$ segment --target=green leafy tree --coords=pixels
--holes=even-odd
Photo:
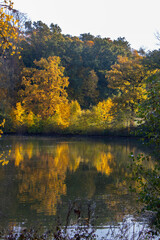
[[[43,58],[47,58],[50,56],[60,56],[61,58],[61,52],[63,52],[63,42],[64,38],[62,34],[61,35],[61,30],[59,26],[57,25],[51,24],[49,28],[46,24],[41,21],[33,22],[33,23],[30,21],[26,21],[25,26],[25,36],[21,42],[21,47],[23,48],[22,55],[23,61],[26,67],[33,67],[34,65],[33,61],[36,59],[38,62],[43,56]]]
[[[136,157],[131,154],[131,163],[130,168],[132,172],[132,175],[131,180],[132,184],[130,186],[131,190],[137,193],[138,197],[138,200],[142,202],[143,203],[143,207],[142,211],[147,210],[151,211],[155,213],[155,217],[153,219],[152,224],[156,225],[157,228],[160,229],[160,176],[159,178],[160,168],[159,164],[158,162],[155,166],[153,170],[152,168],[147,169],[146,166],[146,161],[150,161],[150,157],[146,156],[143,156],[143,154],[140,154]],[[136,181],[136,185],[135,187],[135,183]]]
[[[155,212],[155,217],[153,222],[159,230],[160,228],[160,176],[159,178],[160,172],[160,164],[159,160],[160,154],[160,70],[154,70],[150,75],[147,80],[147,97],[145,101],[141,104],[138,112],[138,116],[141,120],[139,122],[140,126],[139,127],[138,133],[140,132],[143,136],[149,140],[149,145],[151,145],[154,150],[155,166],[154,168],[147,169],[145,162],[150,161],[150,157],[144,156],[141,154],[136,157],[131,154],[131,158],[132,162],[130,166],[132,170],[132,180],[137,182],[138,189],[133,186],[132,189],[138,193],[138,197],[140,201],[144,204],[144,209],[151,210],[149,211]]]
[[[159,148],[160,142],[160,70],[154,70],[150,75],[147,80],[147,97],[145,101],[140,106],[138,114],[139,114],[140,121],[139,121],[141,132],[145,136],[150,140],[150,143],[154,143],[154,146],[158,146]]]
[[[94,70],[90,70],[86,78],[84,78],[82,88],[83,93],[84,91],[85,105],[85,106],[90,107],[88,106],[95,105],[97,103],[98,95],[99,95],[98,90],[98,76],[97,76],[95,71]]]
[[[98,102],[98,94],[99,96],[98,87],[98,77],[95,71],[87,68],[82,68],[80,72],[79,73],[79,77],[81,77],[82,81],[81,79],[82,84],[79,91],[78,99],[81,106],[86,109],[94,105]]]
[[[151,51],[146,54],[146,56],[143,60],[143,64],[148,68],[146,69],[150,69],[151,71],[157,69],[159,69],[160,67],[160,50],[153,50],[155,51]]]

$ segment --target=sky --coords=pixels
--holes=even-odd
[[[28,18],[33,21],[37,21],[40,20],[49,26],[51,23],[58,24],[62,30],[62,34],[69,34],[73,36],[79,36],[83,33],[89,33],[95,36],[99,35],[104,38],[105,37],[110,38],[113,40],[119,37],[124,37],[130,43],[131,47],[138,50],[142,47],[147,51],[150,50],[159,49],[158,41],[155,36],[158,31],[160,34],[160,16],[159,12],[160,6],[160,0],[42,0],[13,0],[15,8],[22,12],[27,14]]]

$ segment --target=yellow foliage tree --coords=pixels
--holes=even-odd
[[[12,56],[15,52],[16,47],[15,46],[13,42],[14,41],[17,39],[18,35],[18,20],[15,20],[13,14],[13,2],[10,0],[4,0],[0,2],[0,47],[2,50],[3,51],[8,48],[10,47],[12,48],[12,52],[11,54]],[[8,154],[7,155],[4,151],[0,156],[0,162],[2,162],[2,165],[8,164],[7,156],[11,155],[10,154],[10,150]],[[5,120],[3,120],[3,121],[0,125],[0,138],[2,133],[3,134],[1,127],[4,127]]]
[[[5,118],[2,123],[0,125],[0,138],[2,136],[3,132],[1,128],[5,127],[4,126],[5,120]]]
[[[70,106],[68,102],[64,102],[66,103],[62,103],[57,106],[56,112],[56,116],[55,121],[56,119],[56,124],[62,128],[68,127],[70,123],[69,118],[70,120]]]
[[[119,96],[114,99],[114,102],[117,103],[117,107],[122,110],[130,114],[130,125],[132,125],[134,121],[135,113],[136,112],[138,103],[139,103],[146,98],[146,87],[145,82],[144,80],[146,76],[146,72],[141,62],[143,58],[135,51],[133,54],[132,58],[125,57],[119,56],[118,57],[117,64],[113,65],[111,70],[107,72],[106,76],[109,84],[108,87],[112,88],[113,89],[117,89],[119,92]]]
[[[81,110],[80,104],[79,104],[77,100],[73,101],[73,99],[70,104],[70,120],[72,125],[78,118],[78,116],[80,116],[82,111]]]
[[[20,102],[19,102],[16,104],[16,108],[13,109],[11,114],[12,120],[14,125],[19,127],[23,125],[24,124],[25,114],[25,110],[23,106],[22,106]]]
[[[67,125],[70,113],[69,109],[69,105],[67,97],[66,86],[67,88],[69,83],[68,78],[64,76],[64,68],[60,64],[60,57],[50,57],[47,59],[42,58],[40,61],[33,61],[38,68],[24,68],[23,73],[22,85],[24,86],[24,90],[19,91],[22,98],[22,103],[27,112],[32,111],[34,114],[39,115],[44,119],[46,119],[53,116],[57,116],[57,121],[59,125]]]
[[[0,163],[2,163],[2,167],[4,165],[7,165],[9,161],[7,159],[9,155],[10,157],[11,150],[7,151],[9,152],[2,151],[4,152],[0,152]],[[1,128],[3,128],[5,123],[5,118],[1,124],[0,123],[0,139],[3,133],[2,129]]]
[[[14,53],[15,47],[13,44],[13,39],[16,39],[18,35],[17,27],[18,21],[14,19],[12,14],[11,13],[12,9],[13,11],[13,2],[10,0],[5,0],[1,2],[0,3],[0,47],[4,50],[10,47],[11,45],[13,50],[12,54]],[[5,119],[0,126],[1,127],[5,126],[4,125]],[[0,138],[2,133],[3,135],[3,132],[0,128]]]
[[[99,121],[102,122],[106,122],[110,123],[113,119],[112,106],[113,108],[114,104],[111,99],[112,98],[108,98],[108,99],[98,103],[96,107],[95,108],[96,113],[99,117]]]
[[[16,40],[18,36],[18,20],[15,20],[13,14],[13,2],[10,0],[5,0],[1,2],[0,3],[0,47],[4,50],[10,47],[12,47],[12,54],[16,53],[15,52],[15,48],[16,48],[13,43],[13,40]]]

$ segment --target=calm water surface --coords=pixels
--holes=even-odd
[[[0,225],[5,227],[8,226],[31,226],[37,224],[44,226],[54,225],[58,216],[60,217],[62,224],[65,224],[69,203],[76,201],[77,206],[84,218],[87,214],[87,206],[90,204],[94,213],[96,225],[101,226],[105,226],[110,222],[120,223],[124,217],[129,215],[134,216],[136,208],[138,207],[134,197],[129,191],[125,178],[130,174],[127,167],[130,161],[128,157],[131,152],[135,154],[142,153],[147,153],[147,149],[136,139],[119,138],[62,138],[40,137],[22,137],[4,136],[0,141],[0,147],[7,155],[7,151],[11,150],[11,154],[8,157],[9,163],[5,166],[0,166]],[[76,213],[70,221],[74,222]]]

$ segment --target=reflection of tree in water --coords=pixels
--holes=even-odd
[[[101,152],[100,157],[101,158],[97,159],[99,161],[95,161],[95,166],[98,172],[101,172],[103,174],[109,175],[111,174],[113,170],[110,166],[115,164],[114,162],[114,158],[111,152],[105,153],[106,152]]]
[[[105,196],[107,189],[110,184],[114,184],[118,190],[126,171],[128,157],[129,153],[134,150],[130,145],[122,145],[97,143],[79,142],[55,144],[51,143],[47,145],[41,145],[37,142],[27,142],[23,143],[16,143],[14,147],[15,157],[15,165],[18,169],[19,189],[19,194],[18,196],[21,202],[30,202],[32,209],[34,209],[38,212],[42,212],[47,215],[55,215],[56,213],[57,204],[61,202],[61,196],[66,195],[70,197],[82,197],[91,198],[99,192]],[[112,199],[112,204],[117,208],[120,200]],[[104,200],[108,205],[108,199]]]
[[[67,169],[71,172],[75,172],[79,168],[79,164],[82,162],[93,164],[97,170],[109,175],[112,171],[109,164],[113,159],[112,154],[103,152],[97,152],[97,148],[94,154],[94,160],[92,163],[91,159],[92,156],[90,148],[85,151],[79,152],[77,148],[70,146],[65,143],[56,145],[56,147],[50,148],[43,151],[42,150],[39,145],[33,146],[32,142],[25,144],[20,143],[15,145],[15,166],[20,168],[18,175],[18,179],[20,180],[19,191],[19,199],[23,202],[27,201],[32,203],[32,208],[39,212],[44,212],[47,214],[51,215],[56,213],[56,206],[58,202],[60,202],[61,195],[66,195],[66,186],[65,181]],[[81,184],[83,178],[85,182],[86,189],[90,189],[92,193],[93,193],[95,188],[93,180],[88,173],[85,175],[83,171],[81,178]],[[89,194],[90,198],[93,194]]]
[[[26,149],[23,150],[24,155],[20,155],[20,151],[16,150],[18,153],[15,160],[15,164],[20,163],[19,167],[20,167],[21,171],[19,171],[18,177],[21,182],[19,189],[19,199],[23,202],[27,201],[32,203],[32,208],[39,212],[43,212],[48,215],[56,215],[56,206],[59,201],[60,203],[60,197],[66,193],[66,186],[64,182],[66,169],[68,165],[68,146],[64,144],[64,145],[56,147],[55,155],[40,152],[40,149],[36,149],[36,155],[31,155],[31,151],[32,145],[28,145]],[[22,145],[15,147],[21,149]]]

